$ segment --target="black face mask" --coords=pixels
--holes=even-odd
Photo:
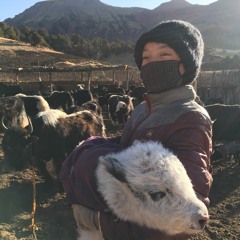
[[[150,62],[145,65],[144,64],[141,68],[141,72],[140,76],[145,86],[150,93],[159,93],[169,89],[184,85],[184,80],[182,76],[179,71],[179,66],[181,62],[180,61],[172,60],[168,60],[166,61],[160,61]]]

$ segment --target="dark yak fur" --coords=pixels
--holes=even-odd
[[[70,93],[66,91],[54,91],[48,96],[44,96],[45,99],[48,103],[50,107],[50,108],[55,109],[62,109],[64,112],[69,113],[69,111],[74,105],[74,100],[71,94],[72,93]]]
[[[240,105],[232,105],[216,104],[212,104],[214,105],[209,105],[205,106],[205,108],[208,112],[213,122],[213,142],[220,141],[240,141]]]

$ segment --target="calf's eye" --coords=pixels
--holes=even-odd
[[[153,201],[158,201],[167,195],[166,194],[165,192],[156,192],[154,193],[149,193],[149,194]]]

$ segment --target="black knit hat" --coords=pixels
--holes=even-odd
[[[204,43],[201,34],[198,29],[191,24],[187,22],[179,20],[172,20],[170,21],[164,21],[159,24],[152,29],[145,33],[140,36],[136,43],[134,50],[134,55],[135,61],[139,69],[141,69],[142,61],[142,55],[143,49],[145,44],[149,42],[159,42],[167,44],[170,47],[178,54],[185,68],[186,72],[183,76],[185,80],[185,84],[191,83],[197,77],[200,70],[201,65],[204,52]]]

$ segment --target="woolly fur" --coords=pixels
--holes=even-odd
[[[98,184],[98,189],[110,208],[120,219],[135,222],[141,225],[160,230],[172,235],[182,232],[187,232],[191,233],[200,231],[199,220],[209,215],[206,207],[196,196],[189,178],[184,167],[177,157],[172,152],[165,148],[159,143],[151,141],[145,142],[135,141],[132,146],[120,152],[111,154],[101,157],[96,173]],[[124,174],[125,180],[118,180],[108,169],[112,167],[111,164],[115,165],[114,170]],[[155,201],[151,198],[150,193],[164,192],[165,196]]]

